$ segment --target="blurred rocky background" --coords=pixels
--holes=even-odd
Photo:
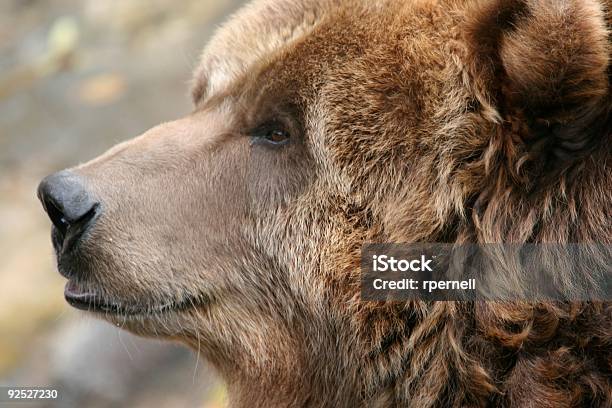
[[[63,278],[55,271],[49,235],[50,224],[35,197],[37,182],[47,174],[93,158],[117,142],[138,135],[151,126],[187,113],[191,109],[188,82],[200,51],[218,24],[239,6],[240,0],[2,0],[0,4],[0,385],[57,387],[63,396],[58,404],[23,404],[17,406],[106,407],[215,407],[224,405],[225,391],[209,367],[191,352],[179,346],[139,338],[71,310],[63,300]]]

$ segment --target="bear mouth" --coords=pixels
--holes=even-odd
[[[208,301],[207,297],[202,295],[198,296],[186,296],[180,300],[171,300],[165,303],[149,305],[141,305],[129,304],[111,300],[100,294],[94,291],[82,291],[73,280],[69,280],[66,285],[64,291],[64,296],[68,304],[77,309],[95,313],[99,313],[112,314],[126,316],[153,316],[173,312],[179,312],[205,305]]]

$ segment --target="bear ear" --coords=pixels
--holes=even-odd
[[[478,99],[489,113],[489,118],[496,120],[518,117],[531,128],[544,128],[555,133],[568,148],[582,148],[588,142],[586,133],[593,134],[592,125],[599,125],[599,136],[603,126],[610,126],[610,56],[611,47],[609,35],[611,10],[607,10],[601,2],[607,2],[608,8],[612,7],[612,0],[487,0],[474,2],[469,8],[463,33],[468,47],[468,69],[473,87]]]

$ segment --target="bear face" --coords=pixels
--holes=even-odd
[[[227,379],[233,405],[430,406],[503,404],[521,406],[535,398],[551,401],[549,405],[603,403],[609,374],[592,360],[610,333],[610,312],[605,305],[410,303],[369,304],[359,301],[360,251],[365,242],[609,242],[610,173],[610,75],[609,4],[592,1],[417,1],[411,2],[257,1],[236,14],[205,49],[193,82],[194,111],[184,118],[156,127],[87,163],[43,181],[39,193],[55,225],[53,234],[60,272],[70,279],[65,292],[69,302],[139,334],[181,340],[204,354]],[[579,351],[573,350],[577,332],[590,333]],[[578,379],[571,387],[558,379],[566,373]],[[517,357],[517,350],[529,350],[531,357]],[[520,387],[527,377],[533,385]]]

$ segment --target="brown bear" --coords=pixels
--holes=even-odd
[[[519,243],[610,243],[612,199],[612,102],[610,65],[612,4],[609,0],[302,0],[262,0],[246,6],[218,31],[204,52],[194,78],[193,111],[184,118],[161,125],[83,165],[47,177],[40,185],[38,194],[53,223],[52,236],[59,270],[68,280],[64,294],[69,303],[142,335],[177,340],[190,345],[213,363],[227,383],[230,406],[429,407],[502,406],[539,407],[612,406],[612,312],[608,302],[473,302],[445,301],[365,302],[360,297],[360,259],[362,246],[369,242]]]

